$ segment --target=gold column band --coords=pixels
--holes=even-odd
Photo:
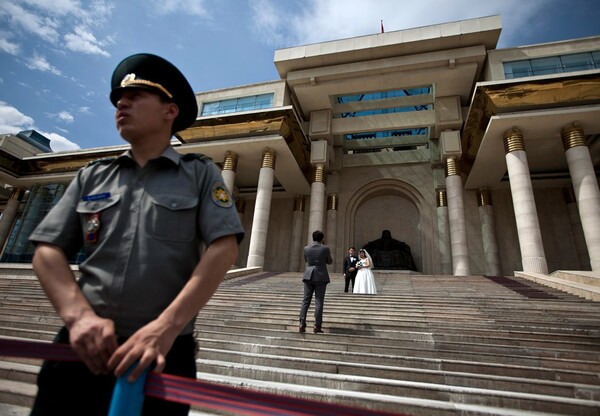
[[[229,170],[234,172],[235,173],[237,169],[238,156],[235,152],[229,151],[227,151],[225,155],[225,159],[223,165],[223,170]]]
[[[303,196],[301,195],[299,195],[295,198],[294,203],[294,211],[300,211],[304,212],[305,210],[305,200]]]
[[[327,205],[327,210],[337,210],[338,200],[338,199],[337,195],[333,194],[332,194],[328,196]]]
[[[438,209],[440,207],[446,207],[447,205],[447,195],[445,190],[443,189],[441,189],[437,191],[437,197],[436,199]]]
[[[577,146],[586,146],[586,142],[583,130],[580,126],[574,125],[569,126],[565,127],[561,130],[561,136],[563,144],[564,150],[566,151]]]
[[[576,196],[575,196],[573,187],[570,185],[563,188],[563,193],[564,199],[567,204],[576,203]]]
[[[324,183],[324,167],[321,165],[319,165],[315,167],[315,173],[314,182],[317,182]]]
[[[490,191],[486,189],[482,189],[477,191],[477,195],[478,205],[479,207],[484,206],[492,206],[492,199]]]
[[[506,132],[504,136],[504,146],[505,154],[512,153],[510,152],[521,150],[525,151],[524,140],[523,134],[518,128],[514,127]]]
[[[446,177],[452,176],[455,175],[459,175],[461,174],[461,170],[460,161],[459,161],[454,158],[448,158],[446,161],[445,167],[445,171]]]
[[[235,202],[236,209],[238,213],[243,214],[245,210],[246,203],[244,198],[237,198]]]
[[[275,169],[276,156],[274,151],[268,148],[264,151],[263,155],[262,164],[261,168],[268,168]]]

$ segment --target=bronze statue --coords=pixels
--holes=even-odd
[[[417,271],[411,252],[410,246],[401,241],[393,239],[390,230],[383,230],[380,239],[368,242],[364,247],[372,256],[375,269],[408,270]]]

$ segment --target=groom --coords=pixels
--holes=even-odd
[[[351,292],[352,292],[354,285],[357,272],[356,265],[358,258],[356,255],[356,251],[354,247],[350,247],[348,251],[348,256],[344,258],[343,265],[343,275],[345,279],[345,285],[344,292],[348,292],[350,286]]]

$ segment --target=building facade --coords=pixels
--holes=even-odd
[[[600,270],[600,197],[596,173],[600,160],[600,37],[496,50],[502,26],[499,15],[431,26],[275,50],[274,62],[281,79],[269,82],[198,93],[199,115],[193,126],[177,134],[173,144],[180,153],[200,152],[209,156],[221,166],[225,183],[233,193],[247,235],[240,248],[238,267],[260,267],[269,271],[299,271],[303,269],[302,249],[315,229],[323,230],[334,257],[333,271],[340,272],[347,247],[393,243],[393,250],[411,258],[411,271],[426,274],[471,274],[510,275],[519,270],[547,274],[556,270]],[[61,194],[78,168],[91,160],[121,153],[126,146],[53,153],[36,148],[16,149],[0,141],[0,181],[5,184],[0,229],[0,243],[4,246],[2,262],[29,261],[32,248],[26,241],[28,234]],[[382,252],[381,263],[398,265]]]

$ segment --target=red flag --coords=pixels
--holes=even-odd
[[[381,20],[381,33],[384,33],[384,29],[383,20]]]

